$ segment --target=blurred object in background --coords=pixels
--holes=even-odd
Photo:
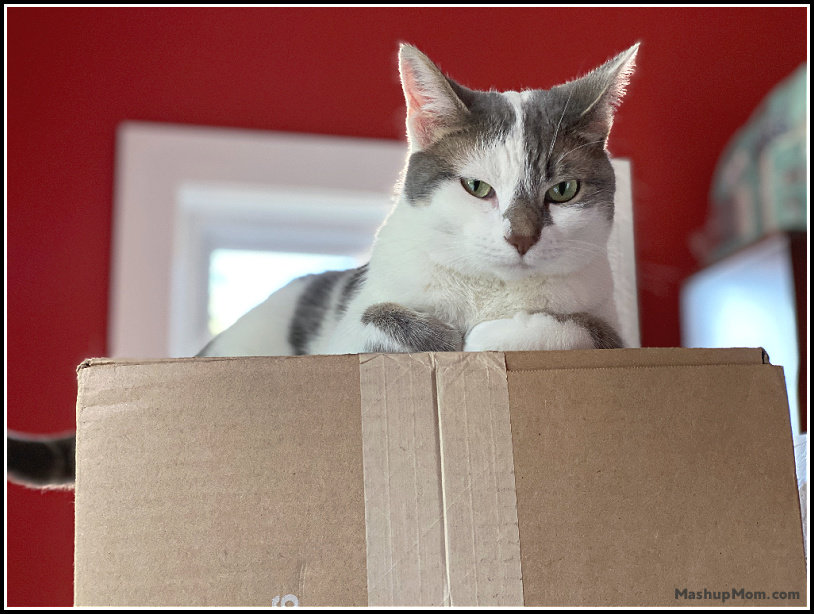
[[[735,252],[688,278],[681,290],[682,345],[686,347],[764,347],[773,365],[783,365],[789,401],[791,426],[795,434],[807,431],[806,399],[807,395],[806,368],[807,347],[806,326],[806,233],[777,233]]]
[[[686,280],[681,291],[682,344],[687,347],[759,346],[766,349],[773,364],[782,365],[785,370],[793,433],[807,432],[807,216],[807,64],[803,65],[772,90],[724,150],[718,163],[710,193],[711,207],[705,227],[690,238],[691,247],[704,268]]]
[[[720,158],[714,176],[710,195],[711,208],[705,227],[692,237],[690,247],[701,264],[709,264],[775,231],[805,231],[807,227],[807,147],[806,143],[807,77],[807,64],[803,64],[769,93],[748,121],[734,136]]]
[[[808,531],[809,526],[808,519],[808,500],[807,477],[807,461],[808,439],[807,434],[794,436],[794,452],[801,512],[801,518],[803,529],[803,541],[805,548],[806,561],[808,565],[809,550]]]

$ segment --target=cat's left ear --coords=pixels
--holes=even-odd
[[[415,47],[407,44],[402,44],[399,51],[399,68],[402,86],[407,106],[407,134],[411,151],[424,149],[458,125],[469,111],[458,93],[464,94],[466,89],[446,77],[430,59]]]
[[[590,138],[607,139],[612,125],[615,112],[625,93],[635,66],[635,61],[639,46],[638,42],[627,50],[619,54],[583,77],[566,85],[575,88],[576,96],[580,108],[579,123]]]

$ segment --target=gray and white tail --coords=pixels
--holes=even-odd
[[[295,355],[309,353],[311,346],[320,333],[328,333],[344,311],[346,304],[356,293],[365,279],[367,265],[346,271],[328,271],[295,279],[245,315],[228,329],[213,339],[197,356]],[[75,462],[76,436],[74,432],[48,436],[40,436],[8,431],[7,440],[7,477],[9,481],[35,488],[72,488],[75,480]]]
[[[75,454],[76,438],[74,433],[57,436],[47,436],[37,437],[9,431],[7,437],[7,478],[12,482],[39,488],[49,487],[54,488],[72,488],[75,478]]]

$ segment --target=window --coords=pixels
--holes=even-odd
[[[224,324],[228,325],[290,280],[303,274],[355,267],[367,261],[374,234],[390,208],[390,197],[385,192],[380,194],[339,189],[266,185],[256,186],[207,182],[187,182],[178,189],[176,208],[172,276],[170,281],[169,354],[175,356],[187,356],[196,354]],[[214,292],[228,284],[231,288],[226,295],[232,304],[233,314],[212,329],[212,307],[224,305],[224,294]],[[236,303],[238,296],[253,297],[241,304]],[[213,286],[213,275],[219,272],[218,283]]]
[[[233,324],[238,318],[292,280],[303,275],[331,270],[342,270],[356,267],[363,263],[359,257],[308,253],[216,248],[211,252],[209,261],[208,300],[207,308],[208,322],[207,332],[211,336],[215,336]]]
[[[110,356],[148,357],[191,356],[201,349],[210,337],[210,304],[223,304],[219,296],[224,283],[238,283],[222,279],[225,267],[263,266],[272,269],[253,281],[251,289],[228,290],[231,299],[254,292],[244,305],[271,291],[283,257],[287,266],[302,272],[351,267],[366,261],[375,231],[392,205],[394,183],[404,163],[405,147],[397,142],[129,122],[122,125],[118,134],[109,343]],[[243,267],[244,280],[254,277]],[[210,282],[219,271],[221,278]]]

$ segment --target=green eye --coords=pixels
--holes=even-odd
[[[482,180],[462,178],[461,183],[465,190],[474,196],[481,199],[489,197],[493,194],[493,188],[487,183]]]
[[[572,200],[579,190],[580,185],[577,180],[571,180],[558,183],[547,191],[546,196],[551,202],[558,203],[563,203]]]

